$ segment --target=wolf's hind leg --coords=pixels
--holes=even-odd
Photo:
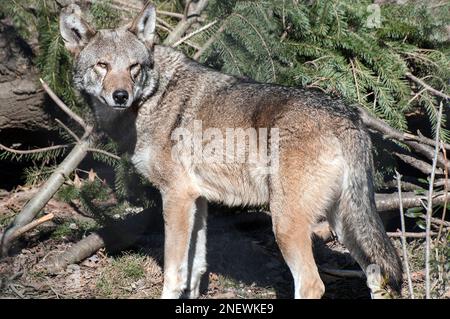
[[[273,223],[273,229],[277,243],[287,264],[291,271],[294,280],[295,290],[295,299],[301,299],[305,298],[312,299],[316,299],[321,298],[325,290],[324,285],[320,278],[314,258],[312,249],[311,230],[312,222],[306,215],[309,213],[298,208],[274,209],[273,206],[279,206],[271,204],[271,211]]]
[[[325,289],[321,279],[314,259],[312,247],[312,227],[319,217],[325,216],[327,211],[335,202],[338,197],[341,185],[340,164],[338,156],[334,165],[324,164],[319,154],[318,158],[307,158],[302,162],[286,159],[281,164],[279,174],[271,176],[271,183],[270,210],[272,215],[273,229],[276,239],[284,258],[292,273],[295,285],[295,298],[321,298]]]

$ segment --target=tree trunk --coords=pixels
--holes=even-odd
[[[12,27],[0,21],[0,137],[7,129],[20,129],[29,131],[46,130],[50,129],[50,118],[44,109],[45,95],[39,84],[38,76],[31,62],[33,55],[31,47],[20,38]]]

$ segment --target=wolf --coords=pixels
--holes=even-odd
[[[358,110],[320,91],[261,83],[225,74],[197,63],[173,48],[157,44],[155,5],[149,2],[130,24],[114,29],[96,30],[84,20],[79,7],[71,5],[60,12],[60,32],[66,47],[74,59],[73,83],[92,108],[98,128],[110,134],[130,157],[137,170],[161,191],[165,229],[163,298],[198,297],[201,277],[207,268],[206,251],[207,201],[218,202],[228,205],[265,205],[269,208],[276,241],[293,277],[295,298],[321,298],[325,290],[312,252],[312,228],[318,220],[326,218],[334,231],[364,271],[372,264],[378,265],[387,286],[396,291],[400,290],[402,279],[402,265],[376,211],[373,182],[373,164],[370,138],[363,125]],[[257,158],[252,161],[223,160],[211,161],[193,158],[192,151],[195,146],[186,135],[178,139],[180,129],[192,133],[196,125],[203,133],[212,128],[215,134],[227,134],[229,128],[243,130],[246,138],[238,147],[248,147],[252,138],[257,138],[256,148],[272,151],[269,160]],[[205,146],[214,138],[212,134],[200,140],[200,146]],[[260,130],[265,128],[269,136],[264,140]],[[252,151],[244,150],[247,157]]]

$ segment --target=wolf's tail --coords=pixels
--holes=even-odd
[[[328,220],[340,239],[365,272],[370,264],[378,265],[387,285],[396,292],[400,292],[402,280],[402,263],[396,251],[386,233],[381,220],[376,210],[373,186],[373,164],[370,139],[367,133],[362,129],[356,129],[350,134],[342,137],[342,149],[346,164],[344,171],[343,185],[337,209],[328,216]]]

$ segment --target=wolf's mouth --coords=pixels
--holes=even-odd
[[[116,110],[123,110],[128,108],[128,106],[126,105],[115,105],[115,104],[113,105],[109,104],[107,100],[102,96],[100,96],[100,98],[103,103],[103,104]]]
[[[122,110],[126,109],[129,107],[125,105],[113,105],[113,107],[112,105],[113,109]]]

